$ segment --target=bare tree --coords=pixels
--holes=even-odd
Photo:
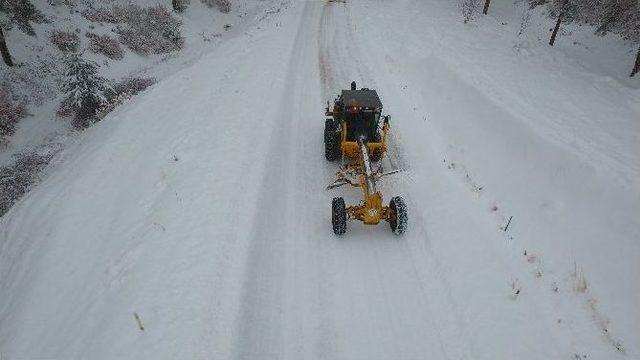
[[[10,53],[6,44],[5,38],[1,28],[0,29],[0,52],[4,61],[7,66],[13,66],[13,62]]]
[[[564,17],[567,10],[568,0],[564,0],[561,7],[556,24],[551,36],[549,43],[549,45],[553,46],[563,18]]]
[[[551,16],[557,16],[557,20],[550,39],[549,44],[553,46],[557,37],[560,26],[563,23],[576,22],[585,23],[595,27],[594,34],[602,36],[611,33],[617,34],[626,40],[637,46],[640,44],[640,2],[637,0],[527,0],[531,8],[542,5],[546,5]],[[640,71],[638,68],[640,60],[637,54],[635,64],[631,76],[633,76]]]
[[[483,14],[485,15],[489,12],[488,11],[490,5],[490,1],[492,0],[485,0],[485,2],[483,10]]]
[[[636,73],[640,72],[640,47],[639,47],[634,67],[630,75],[630,77],[633,77]]]

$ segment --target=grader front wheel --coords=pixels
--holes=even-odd
[[[399,235],[403,234],[407,227],[407,219],[408,221],[406,204],[402,198],[398,196],[392,198],[389,204],[389,208],[391,209],[391,213],[389,221],[390,227],[394,234]]]

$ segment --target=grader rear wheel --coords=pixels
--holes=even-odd
[[[380,161],[381,157],[382,159],[383,154],[382,150],[377,149],[372,151],[370,158],[371,161],[376,162]]]
[[[383,155],[383,151],[379,148],[377,149],[372,151],[370,155],[370,159],[371,161],[376,162],[380,161]],[[377,130],[373,138],[373,142],[374,142],[378,143],[382,141],[382,134],[378,131]]]
[[[333,230],[336,235],[343,235],[346,231],[346,209],[344,199],[341,197],[335,197],[332,202],[332,222]]]
[[[406,204],[402,198],[398,196],[392,198],[389,204],[389,207],[392,211],[391,219],[389,221],[390,227],[394,234],[399,235],[403,234],[407,227],[407,219],[408,221]]]
[[[341,154],[340,143],[340,133],[337,127],[332,119],[326,119],[325,124],[324,136],[325,152],[325,156],[328,161],[334,161],[340,158]]]

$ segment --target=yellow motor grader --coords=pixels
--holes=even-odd
[[[328,104],[324,115],[332,117],[326,119],[324,136],[325,156],[328,161],[343,160],[335,182],[326,189],[332,189],[346,184],[361,188],[364,199],[360,204],[346,207],[343,197],[335,197],[332,202],[332,222],[334,234],[341,235],[345,233],[347,220],[356,219],[368,225],[378,224],[382,220],[387,221],[395,234],[400,235],[407,229],[407,210],[404,200],[398,196],[392,198],[388,206],[383,206],[382,194],[376,189],[376,181],[382,177],[398,172],[399,170],[383,173],[380,163],[374,171],[373,163],[379,163],[386,152],[386,142],[390,127],[390,116],[381,116],[382,104],[376,91],[365,88],[356,89],[356,83],[352,81],[350,90],[342,90],[341,94],[334,100],[333,109]]]

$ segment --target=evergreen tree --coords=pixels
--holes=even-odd
[[[108,88],[106,79],[100,76],[98,72],[98,65],[94,62],[83,59],[81,54],[73,53],[65,59],[66,72],[62,87],[62,91],[68,96],[68,100],[76,110],[76,115],[74,121],[74,125],[83,128],[89,126],[92,122],[100,105],[106,100],[104,94]]]
[[[640,45],[640,2],[637,0],[527,0],[532,8],[541,5],[546,5],[550,11],[549,14],[557,19],[556,25],[551,36],[550,45],[553,45],[561,23],[568,23],[574,21],[580,21],[595,26],[595,34],[600,35],[605,35],[611,32],[619,35],[626,40],[635,45]],[[631,77],[638,72],[640,56],[637,54],[635,65]]]

